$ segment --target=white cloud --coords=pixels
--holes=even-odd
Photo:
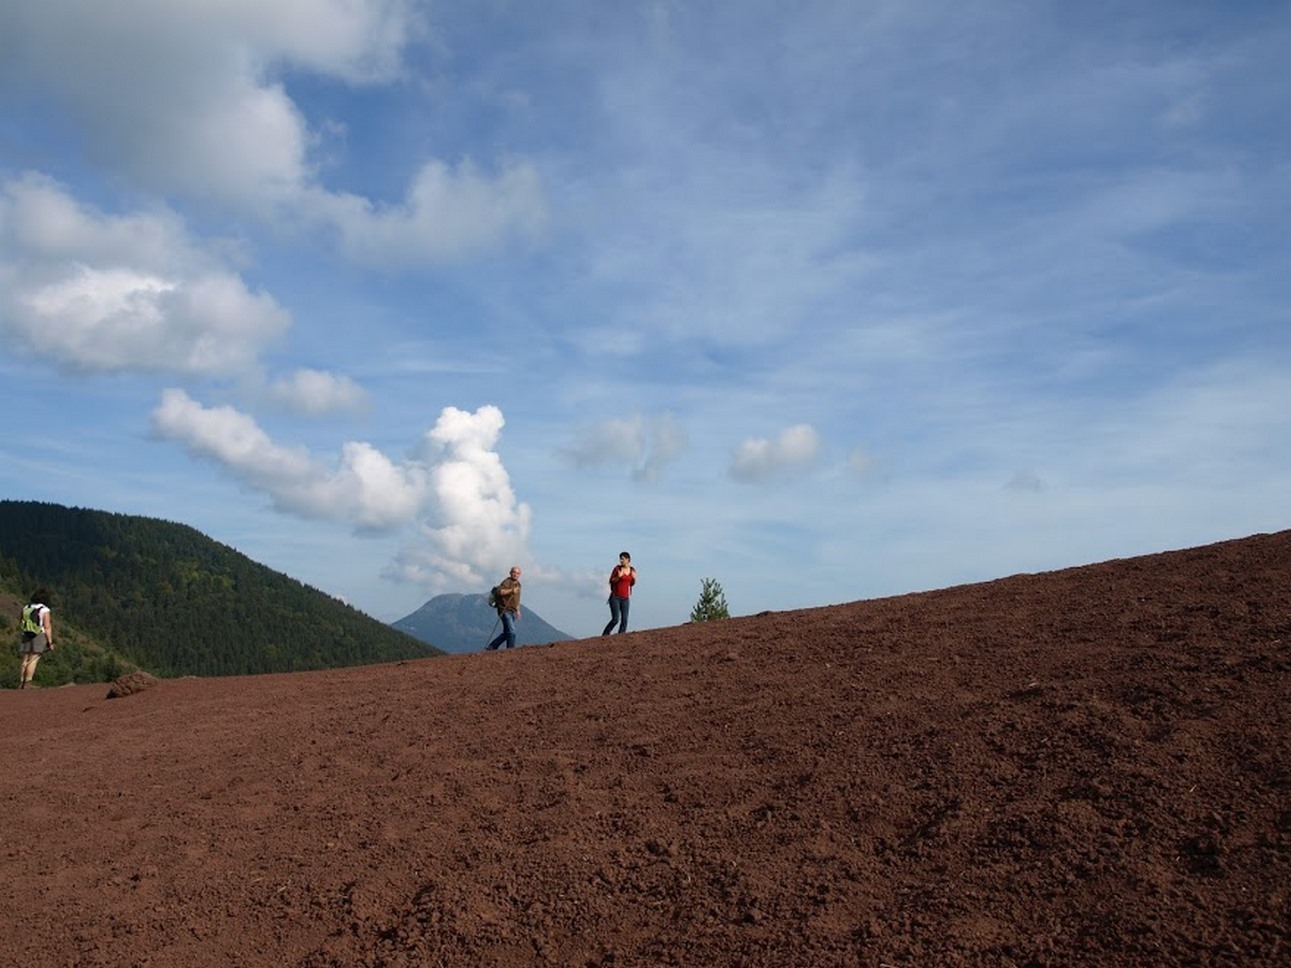
[[[528,559],[527,546],[531,523],[530,506],[518,501],[496,448],[505,421],[499,408],[487,404],[472,413],[447,406],[425,439],[426,457],[431,464],[430,485],[434,500],[432,512],[419,531],[424,543],[405,550],[389,573],[393,577],[421,585],[431,592],[481,585],[491,574]]]
[[[336,412],[355,412],[365,409],[368,403],[368,396],[361,386],[349,377],[312,369],[299,369],[288,376],[273,381],[267,389],[270,399],[292,411],[315,416]]]
[[[738,481],[756,482],[801,469],[813,464],[821,447],[818,433],[808,424],[799,424],[785,429],[773,440],[762,438],[749,438],[742,442],[735,451],[729,470],[730,475]]]
[[[77,4],[73,16],[61,0],[20,0],[0,12],[0,33],[15,39],[4,51],[13,55],[8,72],[0,68],[0,88],[21,87],[63,108],[80,123],[88,153],[124,174],[146,192],[213,200],[301,230],[332,233],[345,253],[366,265],[419,265],[457,258],[538,230],[546,215],[537,172],[530,164],[512,163],[490,178],[468,161],[452,166],[437,159],[425,159],[400,204],[390,205],[323,185],[315,151],[333,120],[307,117],[287,86],[283,70],[300,69],[353,84],[386,82],[399,76],[404,48],[417,26],[408,0],[356,3],[351,0],[297,0],[289,4],[202,0],[177,5],[163,0],[127,0],[109,5]]]
[[[298,189],[310,177],[306,154],[310,139],[305,120],[270,71],[280,65],[292,65],[356,83],[393,77],[411,26],[409,6],[404,0],[358,3],[347,0],[296,0],[289,4],[267,4],[237,0],[191,0],[180,5],[164,0],[124,0],[107,6],[63,0],[13,0],[0,15],[0,32],[12,36],[10,75],[63,105],[90,133],[89,151],[154,186],[228,200],[273,200]]]
[[[153,428],[160,437],[180,442],[194,455],[212,460],[246,485],[269,496],[275,507],[299,516],[347,524],[361,531],[395,531],[415,524],[417,540],[402,551],[385,574],[433,592],[481,586],[489,575],[528,559],[531,508],[517,499],[496,447],[505,421],[499,408],[487,404],[473,413],[446,406],[415,456],[397,463],[366,442],[345,442],[336,466],[328,467],[303,448],[278,445],[250,416],[228,406],[206,408],[179,389],[169,389],[153,413]]]
[[[605,420],[583,431],[573,445],[562,450],[563,455],[577,467],[588,467],[616,463],[626,463],[636,460],[642,447],[642,422],[640,417]]]
[[[575,466],[582,468],[618,464],[631,466],[634,478],[647,481],[657,481],[665,465],[676,459],[688,447],[688,437],[680,423],[670,411],[650,416],[639,415],[623,418],[612,418],[585,429],[571,446],[562,449],[561,454]]]
[[[301,449],[282,448],[275,444],[251,417],[231,407],[205,408],[180,389],[170,389],[163,392],[162,401],[153,413],[154,429],[164,437],[180,440],[195,454],[217,460],[238,475],[246,477],[251,483],[270,486],[275,482],[307,478],[314,468],[307,453]]]
[[[342,522],[360,529],[391,530],[410,523],[423,509],[431,494],[428,469],[416,461],[395,463],[366,442],[344,443],[338,466],[329,470],[302,448],[288,448],[274,443],[250,416],[230,407],[205,408],[180,389],[165,390],[160,404],[153,412],[153,427],[160,436],[182,442],[192,454],[214,460],[247,485],[268,494],[277,508],[306,517]]]
[[[360,196],[312,192],[302,207],[303,217],[315,219],[338,233],[341,250],[356,263],[385,267],[437,263],[488,249],[513,236],[533,237],[546,221],[546,208],[536,170],[529,164],[512,164],[490,181],[469,160],[453,168],[439,161],[423,164],[401,205],[381,206]]]
[[[232,374],[249,367],[267,343],[279,337],[290,325],[289,315],[268,295],[250,291],[243,280],[191,241],[176,218],[167,212],[111,216],[78,204],[61,187],[44,178],[30,175],[4,183],[0,200],[0,328],[32,351],[72,369],[161,371],[195,375]]]

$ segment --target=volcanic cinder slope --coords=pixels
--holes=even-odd
[[[114,700],[103,685],[0,693],[0,724],[9,749],[1,776],[0,964],[28,966],[769,966],[1007,966],[1284,965],[1290,962],[1291,779],[1291,531],[1198,548],[919,594],[512,650],[319,673],[172,681]]]

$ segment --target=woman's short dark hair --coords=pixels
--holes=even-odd
[[[628,559],[630,562],[631,558],[630,553],[626,551],[620,552],[620,557]]]
[[[30,595],[29,604],[41,604],[48,605],[49,594],[45,588],[39,588]]]

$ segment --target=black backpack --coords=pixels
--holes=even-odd
[[[502,607],[501,595],[499,586],[495,586],[489,590],[486,601],[488,606],[496,609]]]

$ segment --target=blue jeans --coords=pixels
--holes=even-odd
[[[502,624],[502,631],[486,646],[487,650],[496,650],[504,641],[508,650],[516,645],[515,624],[518,620],[518,616],[510,610],[504,610],[499,613]]]
[[[630,598],[610,595],[608,602],[611,614],[610,622],[604,628],[602,635],[609,635],[617,622],[619,634],[625,632],[628,619]]]

